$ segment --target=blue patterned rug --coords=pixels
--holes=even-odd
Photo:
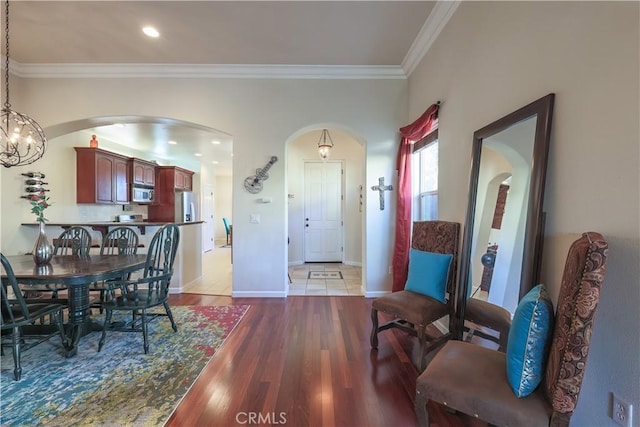
[[[0,425],[5,426],[63,425],[120,426],[156,426],[164,424],[187,391],[248,310],[249,306],[173,306],[172,310],[179,332],[174,333],[167,318],[158,318],[149,324],[149,355],[144,354],[141,333],[109,332],[103,350],[96,352],[101,333],[92,333],[81,339],[77,356],[69,359],[64,357],[60,340],[57,336],[27,351],[22,354],[22,379],[18,382],[13,380],[13,362],[10,349],[6,348],[1,360],[0,397]]]

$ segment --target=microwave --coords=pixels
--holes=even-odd
[[[137,203],[149,203],[153,202],[154,196],[154,189],[133,187],[132,190],[132,202]]]

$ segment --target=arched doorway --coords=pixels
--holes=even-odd
[[[364,141],[340,126],[310,126],[296,133],[289,139],[286,151],[287,161],[287,174],[288,264],[290,276],[289,295],[324,295],[323,288],[330,295],[363,295],[362,285],[364,216],[363,196],[365,173],[365,154]],[[327,128],[334,144],[329,159],[323,162],[318,155],[318,143],[322,130]],[[309,208],[312,203],[316,211],[331,212],[327,217],[331,222],[327,230],[312,232],[313,223]],[[319,257],[309,253],[310,248],[322,247],[325,253]],[[341,217],[337,219],[341,228],[338,233],[334,228],[336,211]],[[328,238],[330,243],[321,245],[311,239]],[[315,171],[316,182],[311,184],[309,170]],[[340,188],[336,189],[336,179],[340,180]],[[332,181],[323,186],[323,180]],[[339,255],[334,254],[336,250],[340,251]],[[326,194],[320,195],[323,190]]]

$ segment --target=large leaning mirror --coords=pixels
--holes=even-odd
[[[460,276],[456,307],[457,319],[457,337],[462,338],[466,307],[469,298],[490,303],[491,307],[501,307],[512,315],[516,309],[519,299],[535,285],[538,279],[541,245],[544,222],[542,208],[554,94],[549,94],[478,130],[474,134],[468,204],[460,263]]]

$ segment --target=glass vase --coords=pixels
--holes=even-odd
[[[39,224],[39,232],[32,251],[32,254],[35,264],[39,266],[49,263],[53,255],[53,246],[48,239],[46,235],[45,224],[42,220]]]

